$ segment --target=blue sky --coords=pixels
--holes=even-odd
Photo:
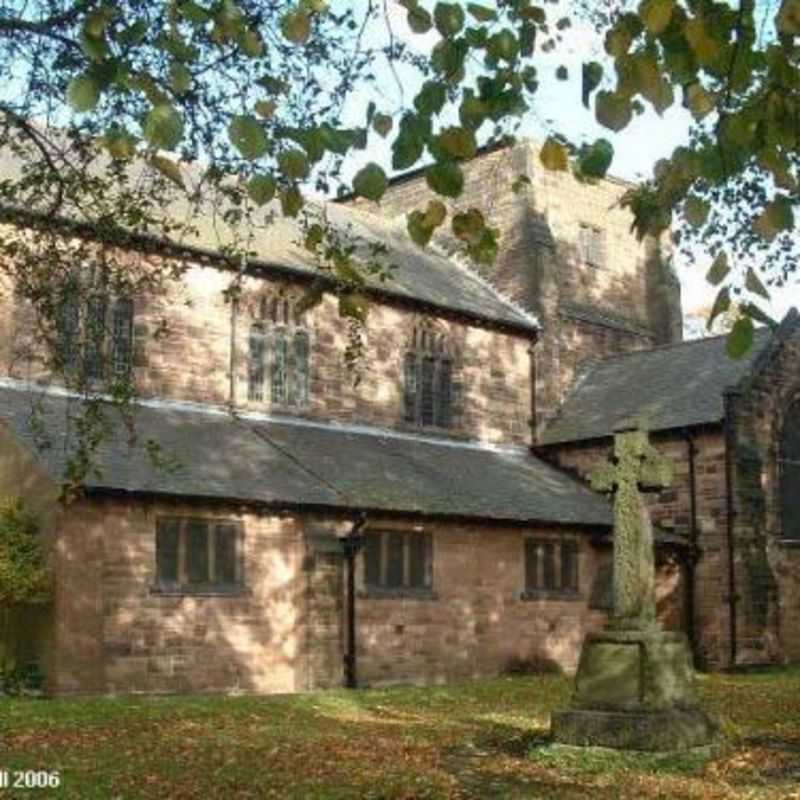
[[[560,47],[552,53],[537,55],[536,62],[541,84],[535,98],[535,105],[524,118],[520,134],[542,142],[549,132],[562,131],[574,141],[591,140],[603,135],[613,141],[616,154],[610,173],[624,179],[635,180],[649,176],[655,163],[672,152],[676,146],[686,141],[691,117],[678,101],[660,117],[650,110],[637,118],[621,133],[614,135],[594,121],[593,113],[582,106],[580,94],[581,64],[589,60],[604,60],[602,41],[589,24],[573,23]],[[372,98],[381,111],[390,113],[400,107],[401,91],[407,106],[419,85],[419,78],[413,72],[400,70],[397,77],[387,69],[379,75],[376,89],[354,95],[345,111],[345,124],[362,123],[366,103]],[[704,279],[711,260],[700,252],[694,265],[685,264],[679,257],[675,264],[682,284],[685,315],[708,308],[714,299],[715,291]],[[406,12],[397,2],[386,2],[393,33],[397,38],[414,44],[420,53],[426,53],[439,40],[435,32],[422,36],[412,35],[405,22]],[[780,319],[793,304],[800,304],[800,275],[781,289],[775,289],[767,311]],[[390,165],[389,149],[374,135],[364,160],[374,160],[385,165]],[[380,46],[388,37],[386,22],[382,19],[367,29],[365,39],[367,45]],[[559,65],[565,65],[570,73],[567,81],[556,81],[555,72]],[[555,19],[559,17],[558,6],[550,5],[547,12]],[[364,161],[354,161],[350,167],[354,172]]]

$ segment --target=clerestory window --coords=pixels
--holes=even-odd
[[[280,407],[302,408],[308,404],[310,391],[310,336],[301,315],[297,314],[292,302],[285,298],[274,298],[270,303],[264,298],[259,306],[258,319],[251,324],[248,343],[248,400],[255,403],[267,402]]]
[[[404,356],[404,418],[408,422],[423,426],[450,428],[453,423],[453,362],[443,335],[427,328],[421,327],[414,331],[410,347]]]
[[[59,299],[60,304],[56,319],[56,354],[59,365],[67,375],[80,375],[90,382],[109,380],[128,380],[132,368],[134,305],[130,298],[112,298],[105,291],[92,291],[85,299],[78,279],[71,279],[66,284]]]

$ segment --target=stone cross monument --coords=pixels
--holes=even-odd
[[[613,545],[614,609],[605,630],[586,634],[578,667],[571,707],[552,714],[552,733],[556,742],[581,746],[601,746],[635,750],[671,751],[707,745],[717,736],[718,724],[698,707],[694,691],[691,657],[685,634],[662,629],[656,618],[653,527],[641,492],[670,486],[673,466],[649,443],[647,433],[638,427],[619,430],[615,435],[613,459],[597,468],[590,477],[593,489],[613,493],[614,513]]]
[[[636,428],[615,434],[613,462],[599,465],[591,475],[591,487],[600,492],[614,492],[613,592],[614,602],[614,626],[619,627],[640,627],[655,624],[655,572],[653,532],[649,514],[641,494],[641,490],[650,491],[665,488],[672,484],[672,463],[661,456],[649,442],[646,432]]]

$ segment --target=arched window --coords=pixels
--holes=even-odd
[[[800,399],[789,407],[784,421],[780,446],[780,509],[783,538],[800,540]]]
[[[258,402],[263,401],[264,397],[265,365],[265,338],[263,326],[258,322],[251,326],[249,338],[248,363],[248,400]]]
[[[431,426],[445,428],[452,426],[452,389],[453,375],[452,360],[448,352],[445,336],[421,326],[413,331],[410,341],[410,346],[405,355],[403,364],[404,380],[404,417],[406,421],[423,426]]]
[[[252,305],[253,314],[256,318],[250,328],[248,354],[248,401],[253,402],[266,402],[272,405],[287,408],[302,408],[308,404],[310,392],[310,367],[311,339],[303,318],[302,310],[298,308],[294,298],[280,294],[263,296]]]

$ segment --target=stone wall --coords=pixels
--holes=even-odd
[[[789,316],[779,330],[774,345],[756,365],[753,377],[728,398],[732,418],[734,507],[734,524],[736,547],[735,567],[737,584],[737,660],[743,664],[769,662],[785,658],[800,660],[800,542],[786,541],[782,537],[779,488],[780,468],[780,442],[784,421],[789,410],[800,398],[800,324],[796,316]],[[796,507],[788,512],[800,515],[800,501],[795,497]]]
[[[537,422],[539,431],[559,405],[577,370],[586,360],[624,351],[680,340],[682,326],[679,283],[653,241],[639,242],[630,229],[631,215],[618,204],[629,184],[611,179],[589,184],[577,182],[568,172],[553,173],[541,166],[535,146],[524,142],[515,147],[487,151],[465,166],[465,189],[454,208],[480,207],[500,232],[500,251],[496,262],[486,275],[510,298],[536,313],[544,329],[537,348]],[[379,205],[363,200],[350,201],[375,213],[396,216],[424,206],[432,195],[421,175],[413,173],[392,183]],[[581,223],[603,230],[606,257],[603,266],[595,267],[583,262],[579,246]],[[530,183],[514,193],[511,186],[520,175],[528,176]],[[579,326],[575,323],[576,313],[582,318]]]
[[[728,586],[727,513],[725,473],[725,442],[721,427],[690,431],[695,450],[696,521],[699,558],[695,567],[694,631],[697,662],[704,667],[720,667],[729,664],[730,636],[729,595]],[[680,433],[653,434],[650,438],[659,451],[671,459],[675,466],[674,487],[648,496],[648,501],[653,521],[667,531],[690,539],[692,524],[688,440]],[[570,444],[538,449],[540,455],[586,479],[594,466],[608,459],[612,446],[609,440]],[[669,564],[664,564],[659,580],[662,584],[668,581]],[[664,609],[661,616],[673,619],[680,616],[677,612]]]
[[[58,534],[56,633],[49,689],[53,694],[157,692],[288,692],[343,685],[344,566],[336,537],[350,528],[348,520],[231,507],[97,498],[76,502],[67,513]],[[528,669],[574,669],[585,631],[603,624],[605,613],[587,607],[599,566],[610,559],[610,548],[593,546],[588,532],[398,519],[369,521],[370,529],[423,527],[433,533],[433,599],[372,597],[364,592],[363,559],[358,558],[358,660],[360,681],[373,685],[403,682],[427,683]],[[245,591],[233,597],[159,593],[155,586],[155,533],[158,516],[183,516],[241,521],[244,526]],[[567,535],[579,542],[579,593],[574,599],[524,600],[524,535],[532,533],[538,538]]]
[[[416,430],[403,421],[403,359],[415,326],[424,320],[445,337],[453,359],[453,427],[439,433],[489,441],[523,443],[530,441],[531,399],[531,338],[521,334],[507,333],[460,319],[424,316],[407,306],[373,303],[365,332],[365,348],[361,380],[356,383],[344,360],[348,332],[339,317],[336,299],[330,296],[303,316],[311,338],[310,404],[301,408],[274,408],[269,401],[250,403],[247,398],[247,351],[250,326],[257,317],[261,298],[301,298],[304,287],[284,280],[247,278],[243,283],[241,299],[235,310],[224,294],[234,275],[210,266],[192,265],[181,284],[168,295],[136,298],[134,337],[134,377],[139,396],[228,405],[259,411],[285,413],[317,419],[362,423]],[[17,353],[4,352],[3,373],[21,378],[38,377],[42,369]],[[21,316],[5,301],[0,314],[11,341],[24,341],[23,333],[30,320]]]

